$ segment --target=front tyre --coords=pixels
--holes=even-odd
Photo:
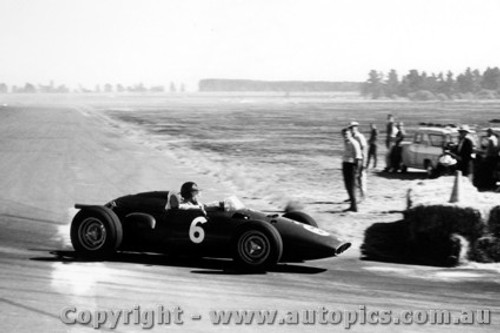
[[[298,222],[318,228],[318,226],[316,222],[312,217],[305,213],[300,211],[290,211],[292,212],[285,213],[282,217],[287,218],[295,221]]]
[[[278,231],[272,226],[264,222],[256,221],[249,221],[240,228],[235,235],[233,243],[234,259],[237,265],[244,268],[254,270],[264,270],[272,266],[276,265],[279,261],[283,252],[283,244],[282,239]]]
[[[116,214],[108,208],[99,206],[81,209],[77,214],[72,221],[70,233],[72,245],[77,252],[87,256],[106,256],[114,253],[121,243],[123,236],[122,226]]]

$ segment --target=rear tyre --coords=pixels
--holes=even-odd
[[[436,174],[436,173],[433,167],[432,166],[431,162],[427,160],[426,162],[425,160],[424,166],[426,173],[429,178],[434,178]]]
[[[300,211],[294,211],[283,214],[283,218],[287,218],[304,224],[313,226],[317,228],[318,226],[316,222],[312,217],[305,213]]]
[[[278,231],[272,226],[266,223],[258,221],[249,221],[240,228],[235,235],[233,243],[234,259],[236,264],[242,268],[252,270],[264,270],[277,264],[282,256],[283,250],[283,244],[282,239]]]
[[[85,256],[98,257],[107,256],[113,254],[122,242],[123,234],[121,223],[115,213],[108,208],[100,206],[96,206],[83,209],[77,213],[72,222],[70,233],[72,245],[76,251]]]

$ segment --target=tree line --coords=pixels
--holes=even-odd
[[[433,73],[429,75],[424,71],[410,70],[407,74],[400,77],[395,70],[390,70],[387,74],[373,70],[370,71],[367,79],[362,86],[361,95],[375,99],[382,98],[408,98],[412,100],[437,100],[460,99],[496,99],[500,98],[500,70],[497,66],[493,68],[487,68],[483,73],[476,69],[467,68],[464,72],[457,75],[449,71],[445,74],[441,72],[437,74]]]
[[[322,81],[266,81],[239,79],[203,79],[199,81],[199,91],[202,92],[333,92],[354,92],[359,91],[361,86],[360,82],[344,82]]]
[[[164,85],[159,85],[148,87],[141,83],[127,86],[126,85],[118,84],[113,85],[108,83],[101,86],[96,84],[94,88],[90,88],[80,85],[75,89],[71,89],[64,84],[56,85],[51,81],[48,85],[38,84],[37,85],[28,82],[21,86],[12,85],[10,88],[6,83],[0,83],[0,93],[71,93],[69,92],[78,93],[122,93],[129,92],[133,93],[152,92],[163,92],[167,91]],[[171,92],[185,92],[186,89],[184,83],[176,85],[174,82],[171,82],[168,91]]]

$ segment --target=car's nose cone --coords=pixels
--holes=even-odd
[[[296,222],[287,222],[283,221],[283,223],[277,223],[276,226],[279,230],[283,241],[283,261],[289,260],[289,261],[318,259],[330,257],[338,255],[347,250],[351,245],[351,243],[342,242],[324,230]]]

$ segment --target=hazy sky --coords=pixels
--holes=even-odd
[[[394,68],[401,74],[412,68],[429,72],[448,71],[461,72],[468,66],[482,70],[500,65],[500,0],[494,0],[11,0],[0,0],[0,82],[11,84],[56,82],[74,85],[81,83],[90,87],[108,82],[131,84],[141,82],[147,85],[186,82],[191,91],[199,78],[241,78],[271,80],[299,80],[364,81],[370,68],[385,71]]]

